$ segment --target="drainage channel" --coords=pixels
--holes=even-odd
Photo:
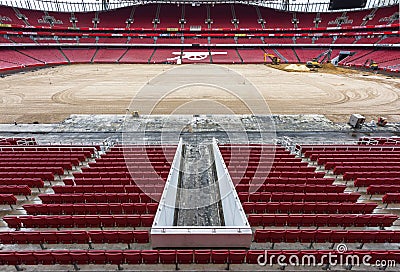
[[[199,144],[191,143],[182,145],[182,158],[176,198],[176,207],[174,217],[174,226],[224,226],[224,219],[220,197],[220,191],[218,185],[218,180],[215,167],[214,156],[211,144]]]

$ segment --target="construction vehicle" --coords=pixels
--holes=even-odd
[[[371,59],[367,59],[364,64],[363,67],[367,67],[365,68],[369,67],[372,70],[377,71],[378,69],[379,68],[377,63]]]
[[[322,68],[322,66],[320,62],[319,63],[318,58],[314,58],[310,61],[307,61],[306,66],[306,67],[311,69]]]
[[[280,65],[281,59],[272,54],[266,53],[264,53],[264,61],[266,64],[267,60],[267,57],[271,60],[273,65],[278,65],[279,63]]]
[[[311,60],[306,62],[306,67],[310,69],[315,71],[319,68],[322,68],[322,63],[331,61],[330,60],[332,51],[333,50],[329,49],[323,52],[319,55]]]

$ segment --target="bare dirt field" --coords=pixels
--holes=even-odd
[[[155,76],[174,67],[170,65],[138,65],[88,64],[63,66],[16,74],[0,79],[0,123],[11,123],[15,121],[19,123],[51,123],[60,122],[71,114],[125,114],[135,94],[150,80]],[[390,121],[400,122],[400,79],[387,77],[370,73],[348,72],[313,72],[307,73],[282,71],[262,65],[225,65],[230,69],[242,74],[247,80],[254,84],[264,97],[273,114],[324,114],[334,122],[346,122],[351,113],[361,113],[369,119],[384,115]],[[153,114],[171,114],[178,105],[193,100],[206,98],[209,100],[214,98],[228,107],[235,113],[248,113],[239,101],[220,90],[213,88],[190,87],[162,100],[159,107]],[[193,107],[185,108],[183,113],[191,114],[200,113],[218,113],[218,107],[206,108],[207,103],[198,103],[199,108]],[[221,113],[226,114],[225,110]]]

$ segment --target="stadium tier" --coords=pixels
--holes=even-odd
[[[336,63],[354,67],[368,67],[362,61],[367,59],[378,64],[380,70],[398,72],[399,56],[398,7],[394,6],[360,11],[312,13],[280,11],[263,7],[237,4],[203,5],[148,4],[100,12],[74,13],[48,12],[0,6],[0,19],[3,24],[0,28],[0,62],[1,70],[6,71],[46,65],[72,63],[176,63],[177,59],[173,52],[186,51],[180,58],[182,63],[206,62],[211,63],[249,63],[249,53],[254,45],[266,51],[272,51],[285,63],[304,63],[320,56],[318,53],[330,49],[334,52],[325,61],[337,59]],[[251,57],[251,63],[266,63],[270,60],[259,54]],[[130,57],[143,50],[153,52],[148,56]],[[200,52],[209,51],[209,55],[205,59],[194,56]],[[363,52],[367,49],[378,53],[364,57]],[[29,33],[23,31],[26,27],[31,28]],[[389,44],[393,48],[389,51],[385,49]],[[117,46],[117,49],[106,49],[111,46]],[[240,56],[240,51],[245,52],[245,56]],[[212,51],[218,52],[214,58]],[[349,52],[348,56],[339,52]],[[227,48],[214,48],[223,45]],[[390,58],[384,55],[390,52]],[[46,50],[46,54],[40,54]]]
[[[151,229],[159,205],[158,200],[164,189],[164,185],[175,150],[174,146],[114,146],[104,153],[101,146],[37,145],[33,138],[0,138],[0,173],[6,173],[24,171],[29,164],[30,172],[27,177],[8,179],[7,185],[0,185],[0,204],[12,206],[2,218],[9,228],[0,232],[0,241],[6,248],[1,251],[0,265],[14,265],[19,269],[33,265],[73,265],[75,269],[87,265],[95,269],[100,265],[118,266],[119,269],[154,264],[181,266],[199,264],[208,265],[207,269],[221,269],[218,264],[230,268],[240,264],[243,270],[260,263],[260,256],[266,252],[260,249],[260,245],[267,245],[268,254],[276,253],[289,256],[310,254],[316,258],[322,258],[323,254],[331,253],[342,254],[332,249],[325,249],[325,245],[346,243],[358,248],[346,250],[345,255],[363,256],[369,255],[376,260],[389,260],[399,263],[399,231],[391,228],[399,216],[391,214],[390,206],[399,202],[399,183],[397,179],[362,177],[365,172],[369,176],[382,171],[381,166],[385,165],[385,171],[395,171],[400,150],[396,138],[360,138],[358,144],[336,145],[298,145],[298,156],[278,145],[219,145],[220,152],[234,183],[248,221],[252,228],[252,242],[250,248],[199,248],[175,249],[172,244],[170,248],[153,249]],[[353,185],[336,183],[350,173],[356,187],[369,186],[365,193],[355,192]],[[368,195],[382,195],[382,200],[377,202],[359,199]],[[23,204],[28,198],[38,197],[39,201]],[[15,205],[20,206],[25,213],[16,213]],[[152,176],[151,171],[155,171],[159,176],[157,181]],[[44,165],[50,176],[42,175]],[[256,192],[249,192],[249,188],[256,185]],[[273,153],[272,165],[265,160],[271,158]],[[335,177],[326,177],[332,170]],[[385,249],[375,249],[385,243]],[[297,249],[274,249],[275,247],[292,248]],[[317,170],[316,164],[325,166]],[[140,159],[147,158],[150,164]],[[246,156],[249,162],[243,163]],[[13,168],[8,167],[12,162]]]
[[[379,25],[385,25],[396,22],[397,18],[393,15],[398,13],[398,6],[360,11],[340,12],[316,13],[288,12],[250,5],[234,4],[200,5],[201,6],[168,4],[147,4],[149,5],[136,6],[107,11],[80,13],[47,12],[1,6],[1,21],[6,24],[25,26],[70,28],[68,27],[89,28],[144,28],[148,29],[167,28],[177,28],[195,26],[200,26],[204,28],[227,28],[231,29],[238,28],[248,29],[257,28],[303,28],[348,26]]]

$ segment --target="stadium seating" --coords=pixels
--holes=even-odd
[[[295,51],[297,56],[300,60],[300,62],[305,63],[308,61],[313,60],[311,59],[316,58],[326,51],[326,49],[322,49],[306,48],[295,48]]]
[[[0,253],[2,265],[35,265],[39,264],[46,265],[63,264],[111,264],[118,265],[127,264],[129,265],[170,263],[185,264],[193,264],[197,263],[206,264],[235,264],[239,263],[250,264],[257,264],[260,255],[265,256],[265,250],[212,250],[208,251],[204,250],[98,250],[94,251],[90,250],[44,250],[40,251],[3,251]],[[279,256],[284,256],[288,259],[291,255],[299,259],[305,255],[310,256],[314,256],[315,264],[325,263],[324,260],[327,256],[338,253],[333,250],[268,250],[268,255]],[[349,256],[359,256],[360,260],[364,256],[370,256],[371,263],[377,260],[390,260],[399,261],[399,250],[350,250],[345,253]],[[275,264],[278,262],[277,257],[270,260]]]
[[[244,48],[242,49],[238,49],[238,52],[240,56],[243,61],[243,63],[250,63],[248,64],[255,63],[264,63],[264,52],[262,49],[258,48]]]
[[[250,214],[248,217],[249,223],[253,226],[285,226],[308,227],[310,226],[323,227],[327,226],[332,227],[342,226],[343,227],[367,227],[365,226],[374,227],[389,227],[399,218],[395,215],[377,214],[300,214]]]
[[[392,203],[400,203],[400,193],[388,193],[384,195],[382,199],[383,203],[389,204]]]
[[[212,49],[211,52],[211,59],[212,63],[227,63],[231,64],[236,63],[241,63],[241,60],[236,50],[237,49]]]
[[[91,62],[93,58],[96,51],[96,49],[82,48],[78,48],[74,49],[70,48],[65,48],[61,50],[71,63],[87,63]]]
[[[300,213],[304,214],[321,213],[329,213],[333,214],[340,213],[344,214],[349,213],[359,214],[372,213],[374,209],[378,206],[376,203],[363,203],[341,202],[319,202],[314,202],[243,202],[242,204],[243,208],[247,214],[256,213]],[[258,199],[251,199],[255,201]]]
[[[53,64],[59,64],[68,63],[68,62],[62,54],[60,50],[56,49],[46,49],[36,48],[34,49],[25,49],[17,50],[20,52],[26,55],[34,58],[37,59],[46,64],[48,63]]]
[[[54,215],[50,216],[46,215],[41,215],[33,216],[35,215],[19,216],[4,216],[3,219],[7,223],[10,228],[20,229],[21,228],[72,228],[76,227],[81,228],[92,228],[115,227],[151,227],[152,223],[154,219],[154,215],[148,214],[138,215],[128,214],[124,214],[120,215]]]
[[[277,242],[290,243],[298,242],[305,243],[352,243],[356,242],[363,243],[398,243],[400,238],[398,231],[390,231],[385,230],[381,231],[370,231],[348,230],[302,230],[276,229],[272,230],[260,229],[256,229],[254,237],[254,241],[258,243],[279,243]]]
[[[181,18],[181,9],[179,6],[171,4],[165,4],[160,6],[159,20],[160,24],[157,24],[157,28],[179,28],[180,26],[179,21]]]
[[[149,49],[145,48],[141,49],[137,48],[129,48],[125,54],[120,58],[119,63],[148,63],[154,51],[154,49]]]
[[[90,215],[103,214],[155,214],[159,203],[150,202],[146,203],[137,202],[139,203],[79,203],[73,204],[69,203],[61,204],[29,204],[23,205],[23,207],[29,215],[82,215],[86,214]]]
[[[102,48],[97,50],[93,59],[93,62],[96,63],[115,63],[119,61],[119,60],[127,50],[128,49],[110,48]]]
[[[68,231],[64,230],[62,231],[28,231],[26,232],[22,231],[0,232],[0,243],[5,244],[87,244],[91,243],[95,244],[100,243],[100,244],[105,243],[111,244],[116,243],[124,243],[128,244],[133,243],[149,243],[149,235],[148,231],[138,230],[129,231],[125,230],[121,231],[109,230],[106,231],[102,230],[90,231],[78,230]]]
[[[176,60],[170,60],[178,56],[180,56],[180,50],[171,48],[172,49],[165,49],[157,48],[151,58],[150,63],[165,63],[169,62],[176,63]],[[173,52],[179,53],[176,55]]]
[[[186,4],[185,7],[185,18],[186,22],[185,27],[190,29],[191,25],[193,27],[198,26],[204,29],[208,28],[208,27],[205,23],[205,22],[207,15],[206,5],[194,6]]]
[[[114,11],[108,12],[100,12],[98,15],[99,20],[98,27],[103,28],[125,28],[127,25],[127,21],[130,17],[130,15],[132,11],[132,7],[125,7],[127,8],[122,8]]]

